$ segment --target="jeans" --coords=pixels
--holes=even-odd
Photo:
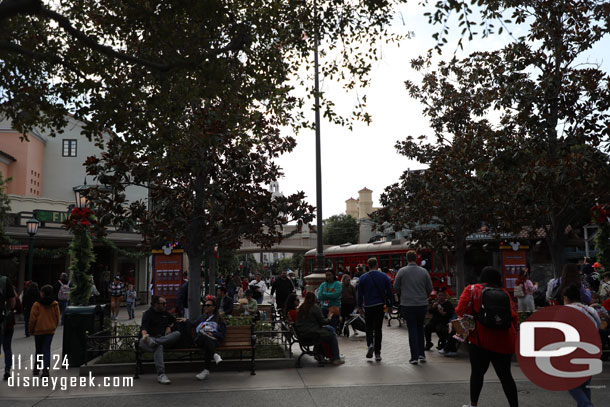
[[[0,342],[2,346],[2,350],[4,351],[5,367],[5,371],[9,371],[12,366],[12,349],[11,344],[14,331],[13,328],[0,332]]]
[[[157,375],[165,374],[163,352],[164,346],[168,346],[174,344],[179,340],[180,336],[180,332],[176,331],[170,333],[167,335],[159,337],[153,339],[154,344],[150,347],[146,344],[142,338],[139,343],[140,348],[146,352],[151,352],[153,354]]]
[[[425,356],[424,349],[425,344],[424,321],[427,309],[426,305],[421,306],[401,306],[402,313],[406,321],[408,331],[410,352],[411,354],[410,360],[417,360],[421,356]]]
[[[432,336],[433,331],[439,336],[438,348],[443,349],[446,345],[448,334],[448,322],[436,320],[432,319],[429,323],[425,325],[424,329],[426,342],[426,347],[433,347]]]
[[[41,354],[43,355],[43,367],[45,371],[48,371],[50,367],[51,355],[51,345],[54,334],[48,334],[44,335],[35,335],[35,352],[36,356],[35,361],[37,367],[38,365],[38,360],[37,356]],[[38,368],[33,371],[37,372]]]
[[[508,401],[510,407],[518,407],[518,401],[517,388],[511,373],[511,359],[512,355],[493,352],[472,344],[469,344],[469,354],[471,367],[470,386],[470,393],[471,403],[477,403],[483,386],[484,376],[491,362],[497,375],[501,382],[503,390]]]
[[[365,315],[366,333],[367,346],[369,347],[373,344],[375,353],[381,353],[382,333],[382,327],[384,319],[384,304],[380,304],[373,306],[364,308]]]
[[[590,385],[591,379],[590,377],[589,379],[579,386],[575,388],[568,391],[572,397],[577,403],[577,407],[593,407],[591,396],[591,389],[587,387]]]
[[[129,319],[134,319],[135,317],[135,302],[127,302],[126,306],[127,308]]]
[[[259,298],[257,300],[256,298],[257,304],[261,304],[263,303],[264,295]]]

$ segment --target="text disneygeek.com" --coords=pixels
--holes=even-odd
[[[96,378],[90,371],[88,376],[74,377],[53,377],[23,376],[19,373],[14,373],[8,379],[8,387],[15,388],[29,388],[38,387],[63,390],[70,388],[82,388],[86,387],[93,388],[97,387],[102,388],[122,388],[133,387],[133,377],[104,377]]]

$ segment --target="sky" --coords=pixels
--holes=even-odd
[[[431,35],[441,27],[428,25],[423,9],[416,2],[400,7],[400,14],[395,18],[393,29],[399,33],[414,32],[415,36],[402,42],[399,47],[392,45],[383,47],[383,58],[373,67],[371,85],[366,89],[368,111],[374,119],[370,125],[356,123],[353,130],[334,125],[322,119],[321,129],[322,181],[322,215],[323,219],[345,212],[345,201],[351,197],[358,198],[358,191],[365,187],[372,189],[374,207],[380,206],[379,197],[386,187],[396,182],[405,170],[423,168],[421,164],[407,159],[396,152],[395,145],[398,140],[404,140],[407,136],[432,135],[428,121],[422,114],[422,105],[408,95],[403,82],[408,79],[418,83],[422,75],[410,68],[410,60],[424,54],[436,44]],[[284,177],[279,180],[280,191],[285,195],[304,190],[309,204],[316,206],[315,141],[315,131],[301,131],[296,138],[297,146],[291,153],[283,155],[276,161],[284,170]],[[480,37],[471,42],[465,41],[463,50],[457,56],[465,56],[475,51],[499,49],[511,39],[505,31],[505,34],[484,39]],[[321,78],[321,91],[328,93],[340,109],[343,105],[348,112],[355,105],[356,94],[346,94],[334,84]],[[595,60],[602,62],[607,71],[610,60],[610,41],[605,41],[603,45],[592,53]],[[449,43],[445,46],[444,59],[452,56],[458,36],[457,24],[454,20]],[[307,113],[313,119],[313,110]],[[526,34],[516,31],[515,36]]]

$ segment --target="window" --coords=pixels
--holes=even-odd
[[[63,141],[63,145],[62,156],[65,157],[76,157],[77,155],[77,140],[71,139],[64,139]]]

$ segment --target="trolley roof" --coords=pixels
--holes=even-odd
[[[402,241],[399,243],[389,242],[378,242],[362,244],[352,244],[348,243],[343,245],[333,246],[324,249],[324,255],[337,254],[359,253],[374,252],[380,252],[403,251],[416,248],[417,241]],[[305,253],[305,256],[312,256],[317,253],[317,249],[312,249]]]

